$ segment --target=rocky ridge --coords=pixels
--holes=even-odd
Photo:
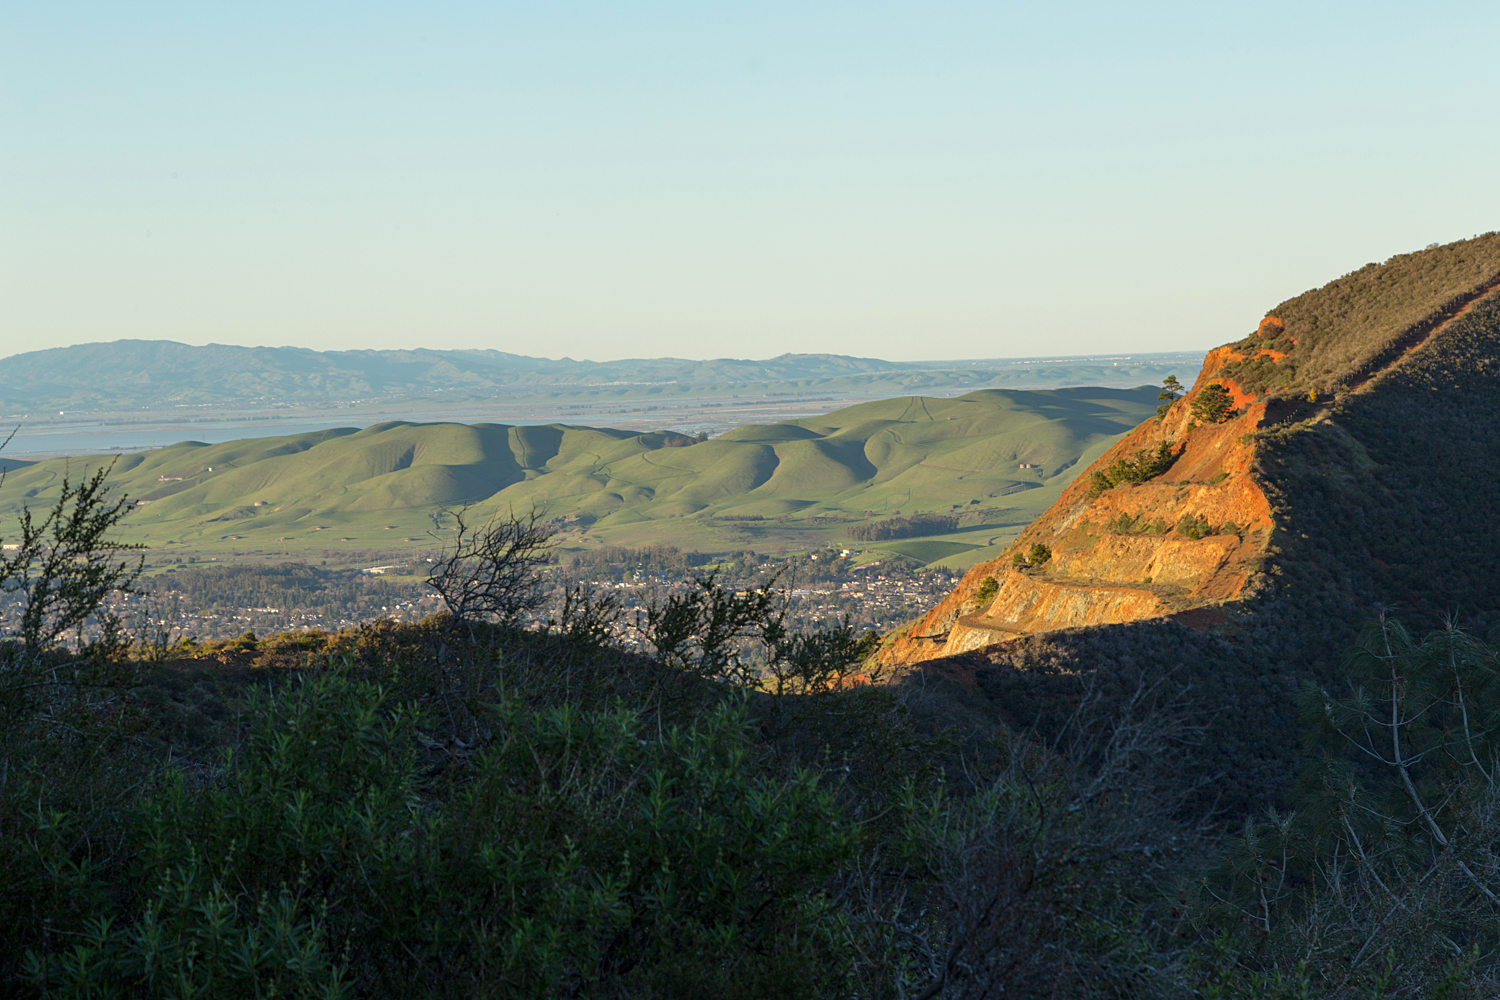
[[[1371,495],[1393,471],[1370,451],[1389,452],[1400,429],[1377,430],[1381,440],[1368,439],[1374,414],[1457,404],[1495,408],[1494,339],[1500,324],[1500,235],[1491,234],[1370,265],[1280,305],[1246,339],[1211,351],[1191,392],[1131,432],[1091,466],[998,559],[974,566],[942,602],[910,627],[888,637],[880,655],[890,664],[915,664],[1064,630],[1158,619],[1197,626],[1225,624],[1259,597],[1285,593],[1288,582],[1346,588],[1357,605],[1416,597],[1409,586],[1387,588],[1363,566],[1349,568],[1350,581],[1335,580],[1350,553],[1310,553],[1321,544],[1346,550],[1360,539],[1312,540],[1303,528],[1323,523],[1315,508],[1329,484],[1371,482]],[[1097,476],[1165,445],[1172,461],[1165,470],[1141,482],[1102,488]],[[1233,412],[1217,420],[1202,416],[1203,396],[1226,389]],[[1442,388],[1413,372],[1444,371]],[[1017,566],[1038,545],[1051,557]]]

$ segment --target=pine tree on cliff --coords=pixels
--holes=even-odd
[[[1162,419],[1176,401],[1187,392],[1175,375],[1169,375],[1163,381],[1162,390],[1158,395],[1157,399],[1164,402],[1156,410],[1158,420]]]
[[[1205,387],[1191,403],[1191,409],[1194,417],[1204,423],[1219,423],[1234,417],[1238,411],[1233,407],[1233,397],[1227,388],[1215,382]]]

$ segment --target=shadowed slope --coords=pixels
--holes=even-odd
[[[1500,235],[1494,234],[1368,267],[1276,307],[1251,338],[1210,353],[1192,397],[1132,431],[1025,531],[1003,557],[974,566],[950,595],[911,628],[889,637],[881,654],[889,661],[922,664],[922,675],[951,677],[986,696],[997,713],[1011,724],[1058,732],[1087,691],[1110,702],[1127,699],[1141,677],[1177,692],[1211,719],[1204,746],[1218,806],[1233,813],[1262,811],[1291,782],[1298,763],[1298,698],[1310,684],[1333,684],[1340,659],[1363,623],[1387,610],[1420,632],[1451,615],[1482,634],[1500,625],[1500,589],[1494,581],[1500,550],[1500,332]],[[1119,484],[1090,498],[1092,473],[1163,439],[1172,441],[1177,460],[1164,473],[1135,485]],[[1192,403],[1211,383],[1226,386],[1241,413],[1221,423],[1193,423]],[[1053,557],[1041,565],[1013,571],[1010,557],[1038,543],[1051,547]],[[980,604],[976,595],[987,576],[1000,582],[994,597]]]

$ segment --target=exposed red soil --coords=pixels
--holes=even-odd
[[[1232,620],[1225,606],[1241,598],[1264,562],[1276,526],[1268,496],[1252,471],[1258,430],[1318,409],[1312,401],[1285,396],[1255,397],[1222,371],[1230,363],[1248,357],[1227,344],[1208,353],[1192,393],[1171,406],[1163,418],[1143,422],[1089,467],[999,558],[972,567],[944,600],[906,632],[890,637],[879,656],[893,665],[923,663],[1031,635],[1082,626],[1169,617],[1193,628],[1219,628]],[[1407,329],[1344,389],[1353,389],[1399,364],[1480,299],[1500,293],[1500,273]],[[1144,484],[1116,486],[1090,499],[1092,472],[1169,441],[1178,455],[1167,472]],[[1192,418],[1191,401],[1208,385],[1218,383],[1230,392],[1237,415],[1223,423],[1198,427]],[[1041,567],[1012,568],[1012,554],[1028,552],[1036,542],[1049,547],[1053,557]],[[1268,339],[1285,333],[1281,319],[1267,315],[1257,333]],[[997,593],[981,607],[975,595],[990,576],[1000,584]],[[1288,355],[1264,347],[1258,353],[1279,362]],[[1205,522],[1213,533],[1193,539]]]
[[[1227,347],[1209,353],[1196,386],[1218,383],[1230,391],[1240,412],[1231,420],[1215,425],[1195,425],[1191,412],[1192,394],[1174,404],[1162,420],[1149,420],[1128,434],[1065,490],[1058,502],[1028,527],[1000,558],[971,568],[951,594],[903,636],[893,638],[880,654],[887,663],[912,664],[949,656],[1023,636],[1066,628],[1172,616],[1238,599],[1258,567],[1274,526],[1268,497],[1251,474],[1254,432],[1267,422],[1267,401],[1257,401],[1231,379],[1213,376],[1226,363]],[[1090,500],[1092,472],[1143,450],[1153,450],[1163,441],[1173,442],[1178,458],[1164,474],[1144,484],[1117,486]],[[1010,556],[1039,542],[1052,550],[1052,559],[1040,568],[1013,569]],[[1184,518],[1209,525],[1216,533],[1193,539],[1175,529]],[[994,598],[981,608],[974,597],[987,576],[1001,584]],[[1109,524],[1132,522],[1135,528],[1110,531]],[[1217,619],[1194,616],[1191,623]]]

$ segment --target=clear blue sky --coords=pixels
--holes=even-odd
[[[751,356],[816,350],[911,360],[1204,348],[1244,335],[1275,302],[1375,259],[1500,227],[1500,3],[807,3],[59,3],[8,4],[0,24],[0,353],[128,337],[321,348],[486,347],[550,357]]]

